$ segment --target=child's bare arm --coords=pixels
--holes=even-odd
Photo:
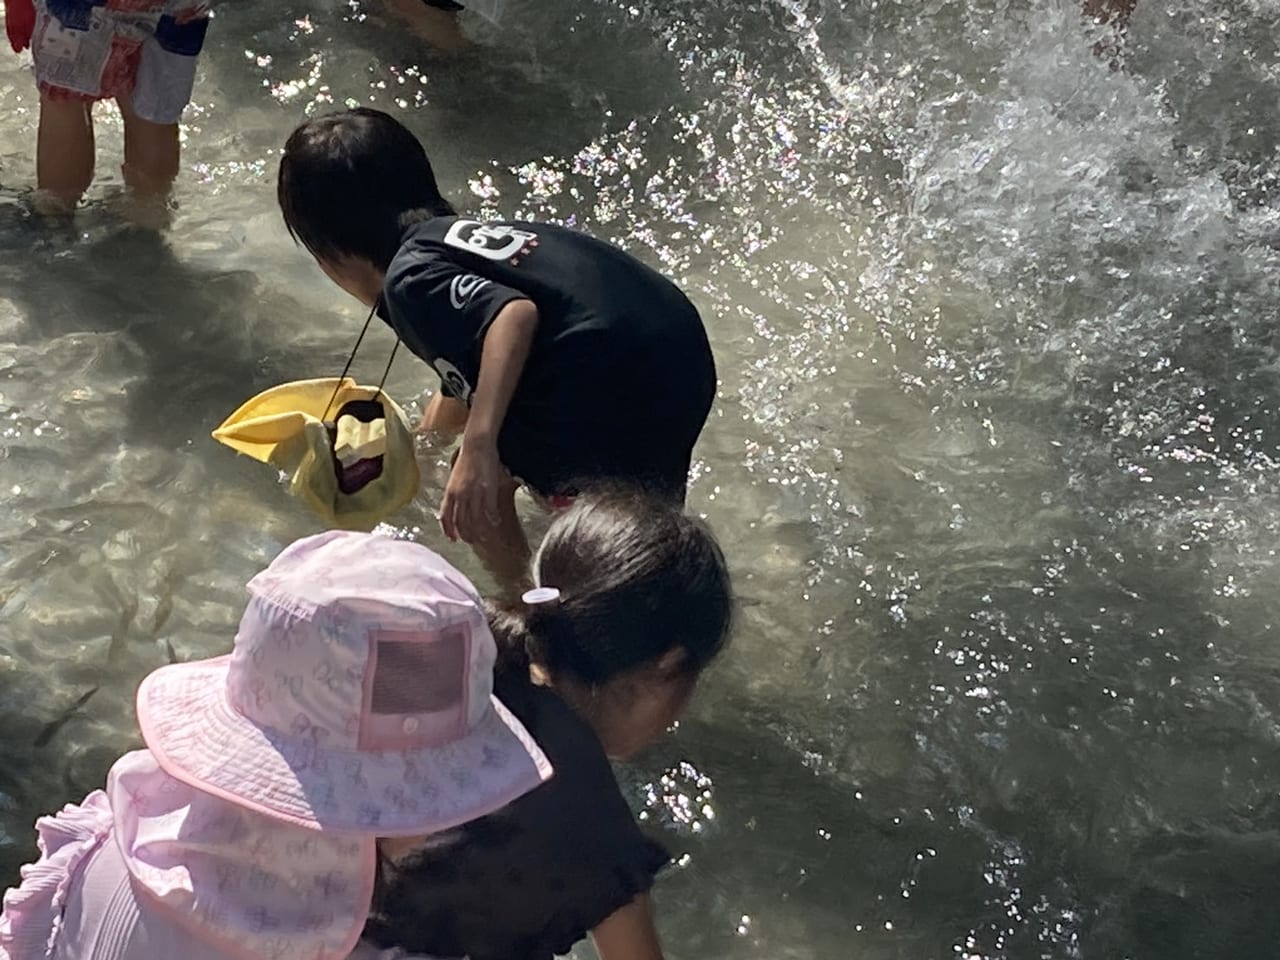
[[[486,537],[501,521],[499,495],[510,479],[499,458],[497,440],[511,400],[524,369],[539,320],[537,308],[530,300],[519,299],[510,301],[500,309],[484,335],[478,381],[474,391],[459,454],[452,469],[440,510],[441,527],[447,537],[471,542]]]
[[[592,931],[592,938],[601,960],[664,960],[661,946],[655,927],[652,903],[648,895],[641,895],[609,916]]]
[[[515,506],[516,481],[509,479],[499,495],[499,521],[493,528],[485,530],[471,544],[476,555],[492,576],[508,601],[515,602],[533,585],[530,575],[531,551]]]

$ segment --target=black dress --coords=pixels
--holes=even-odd
[[[551,780],[496,813],[430,837],[423,848],[393,867],[384,863],[365,933],[379,948],[398,946],[414,953],[479,960],[544,960],[565,953],[612,913],[652,887],[655,876],[670,860],[666,849],[640,831],[593,731],[553,692],[520,676],[495,677],[495,693],[529,730],[556,768]]]

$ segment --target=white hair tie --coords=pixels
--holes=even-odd
[[[523,602],[528,605],[536,605],[550,603],[558,603],[560,599],[561,593],[557,588],[549,587],[537,587],[524,593],[522,597]]]

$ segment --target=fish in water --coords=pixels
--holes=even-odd
[[[136,618],[139,608],[139,600],[133,592],[123,589],[110,574],[104,573],[92,583],[94,591],[101,599],[107,609],[119,609],[119,617],[110,634],[110,640],[106,656],[108,663],[115,663],[123,654],[128,640],[128,636]]]
[[[161,596],[156,606],[152,627],[152,632],[159,632],[171,615],[173,610],[173,595],[171,586],[166,586],[165,591]]]
[[[172,568],[161,578],[159,586],[159,598],[156,606],[151,629],[153,633],[159,633],[172,614],[174,605],[175,593],[185,578],[185,574],[176,568]]]
[[[115,662],[123,652],[128,637],[128,633],[137,615],[139,604],[136,597],[131,597],[123,600],[119,619],[115,628],[112,633],[107,655],[108,662]]]
[[[45,725],[33,742],[33,747],[42,747],[48,744],[58,732],[89,700],[99,690],[99,686],[94,686],[81,696],[57,718]]]

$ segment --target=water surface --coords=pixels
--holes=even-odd
[[[99,184],[72,230],[27,217],[22,193],[33,177],[34,89],[17,58],[0,63],[0,726],[0,858],[7,878],[32,854],[32,818],[99,785],[111,758],[134,742],[131,693],[141,675],[170,659],[225,651],[251,574],[314,523],[265,470],[212,443],[207,432],[251,393],[283,380],[336,373],[363,317],[287,239],[274,207],[273,176],[283,136],[302,118],[349,102],[389,108],[423,136],[447,191],[472,213],[564,220],[620,243],[681,281],[703,310],[721,363],[721,398],[698,451],[690,504],[716,524],[736,571],[743,610],[736,645],[673,740],[624,774],[638,810],[663,828],[682,860],[658,892],[664,936],[672,958],[1266,958],[1280,955],[1279,655],[1275,652],[1280,376],[1277,355],[1280,3],[1140,0],[1121,71],[1091,52],[1098,37],[1067,0],[744,0],[643,5],[603,0],[513,1],[502,29],[472,24],[476,50],[444,59],[384,21],[371,3],[226,4],[214,24],[188,126],[177,217],[165,240],[123,227],[117,215],[118,121],[101,113]],[[429,519],[444,476],[436,468],[402,526],[473,571],[466,553],[441,544]],[[407,405],[422,402],[430,371],[404,357],[390,382]],[[40,730],[93,685],[100,692],[42,747]],[[357,371],[376,378],[391,340],[378,330]]]

